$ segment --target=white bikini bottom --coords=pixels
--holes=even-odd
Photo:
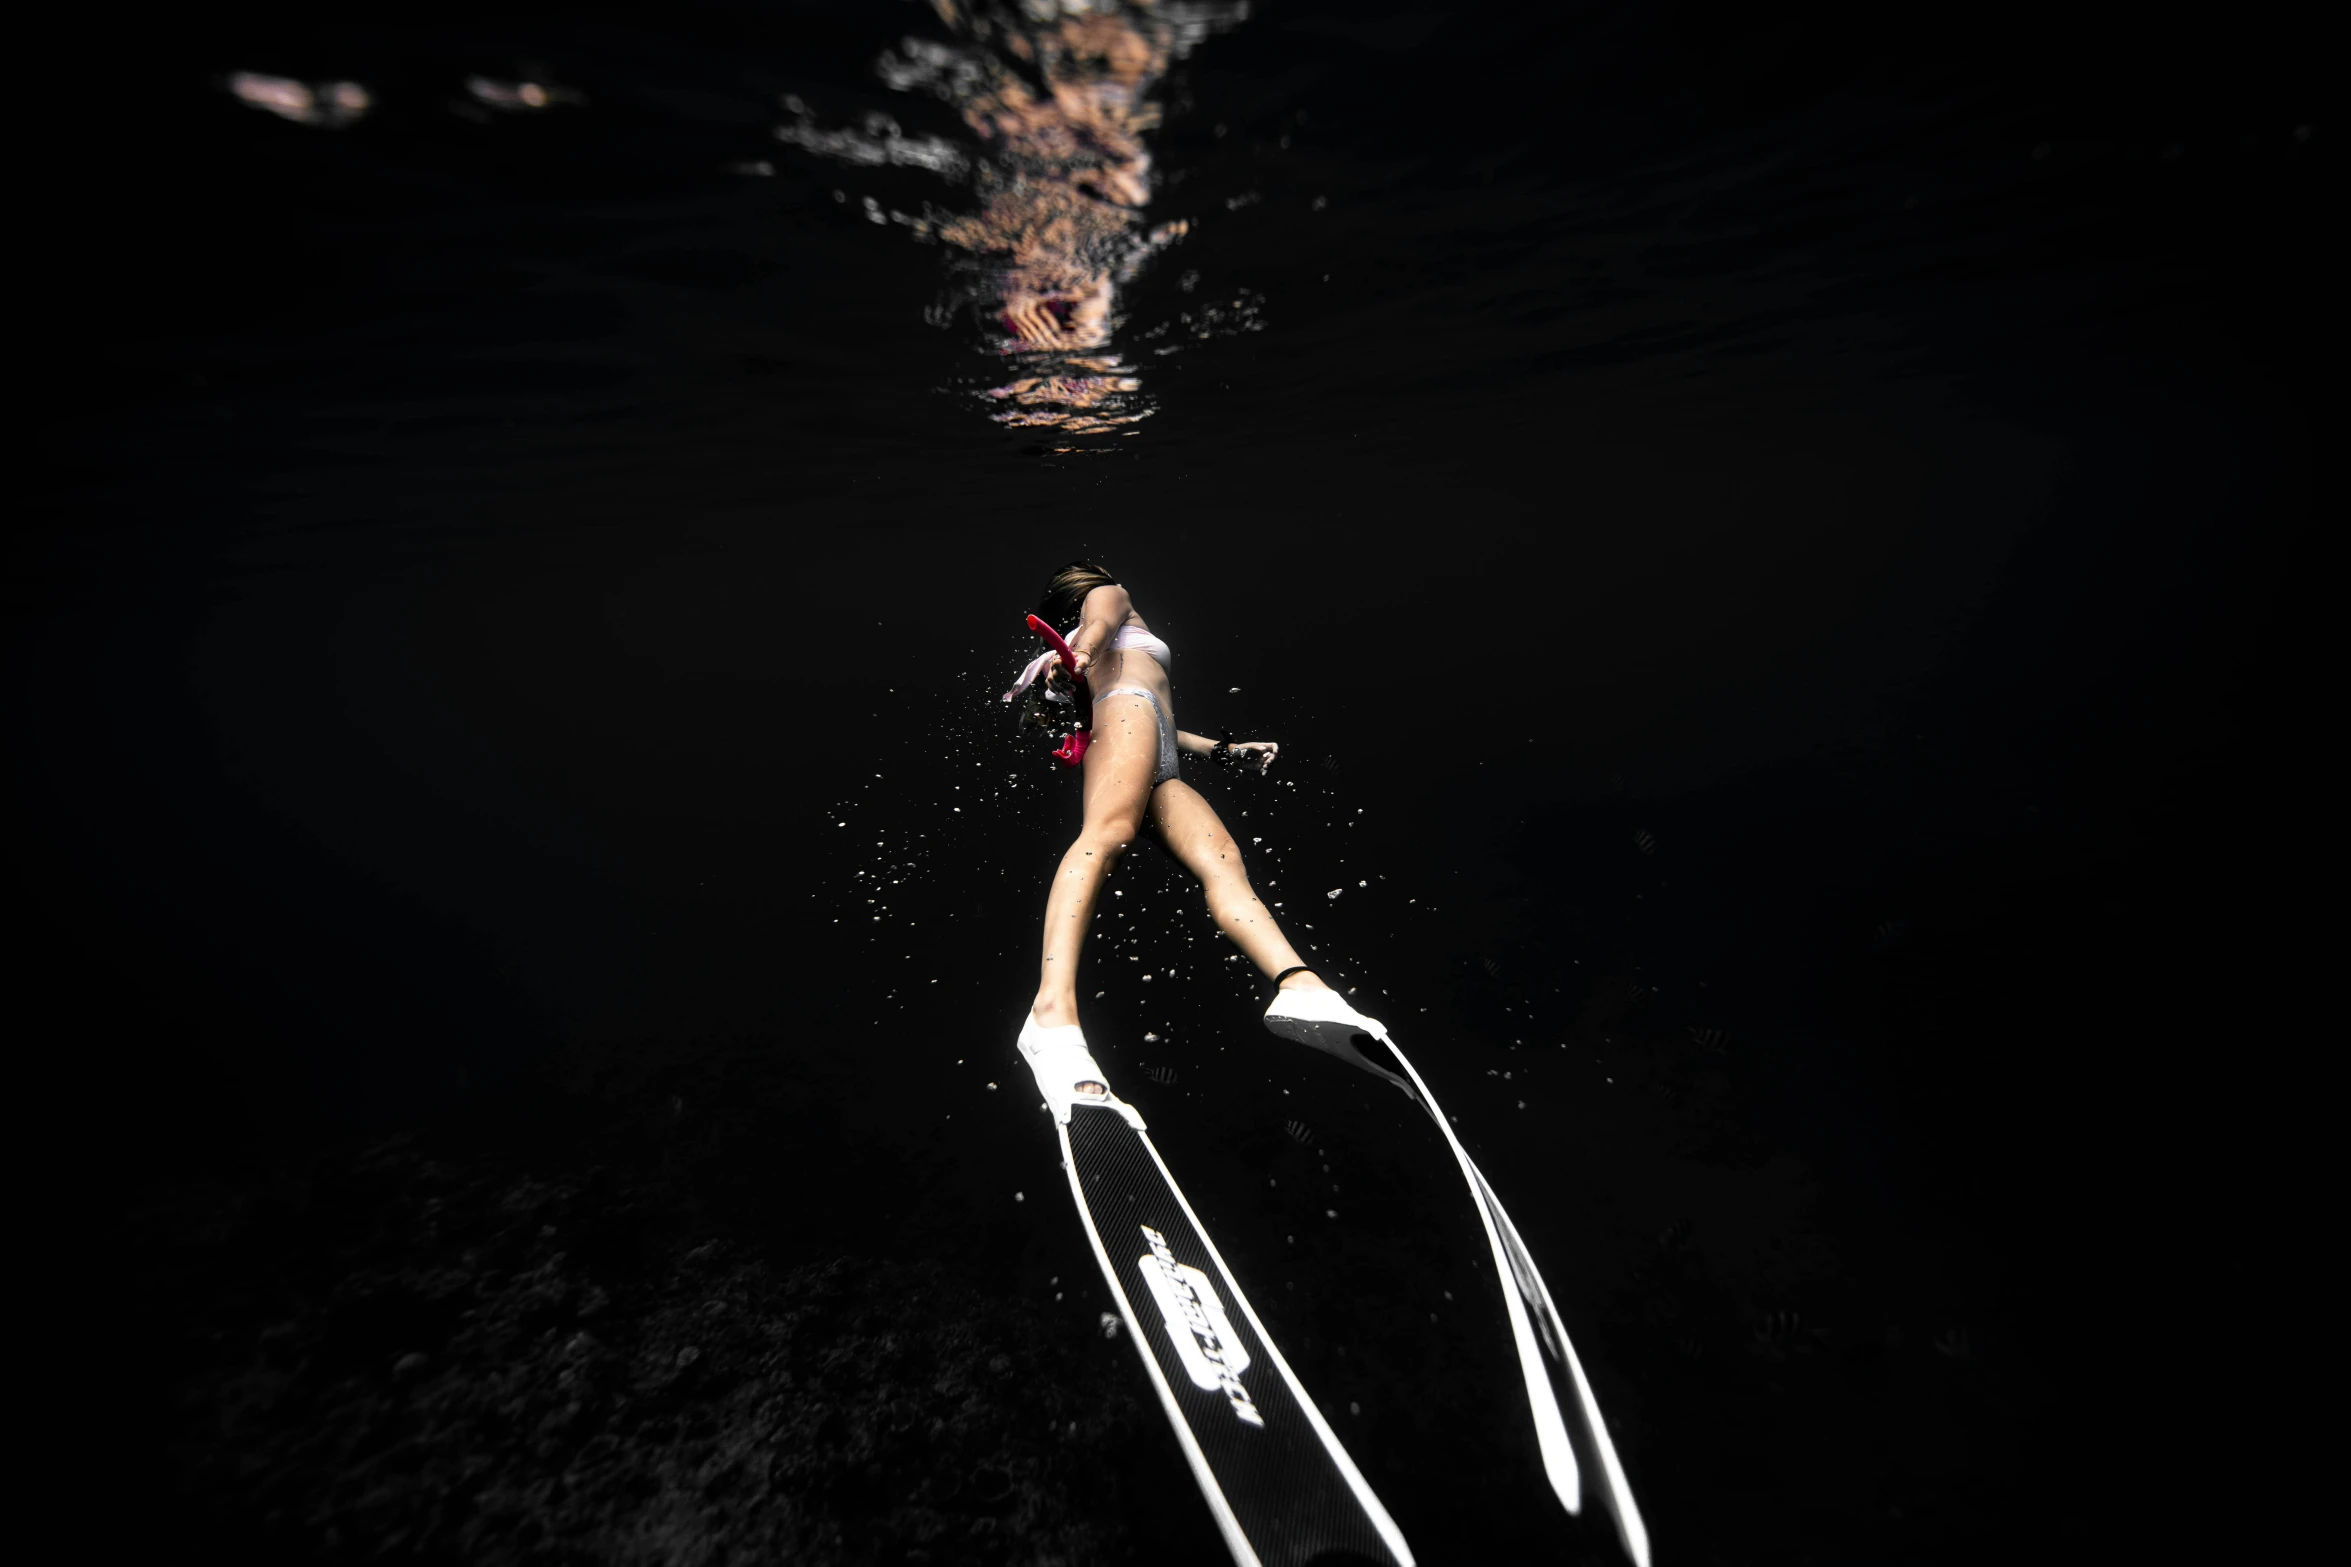
[[[1103,693],[1095,699],[1095,706],[1113,696],[1134,695],[1143,697],[1152,705],[1158,725],[1159,747],[1158,769],[1154,781],[1154,787],[1178,776],[1177,760],[1178,753],[1172,719],[1156,695],[1147,689],[1138,687],[1120,687]]]

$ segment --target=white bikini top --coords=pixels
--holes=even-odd
[[[1119,649],[1135,649],[1149,654],[1165,669],[1172,665],[1172,650],[1166,642],[1144,629],[1129,625],[1118,629],[1111,641],[1111,647]]]
[[[1130,625],[1121,627],[1110,640],[1109,647],[1120,650],[1133,649],[1150,655],[1166,670],[1172,665],[1172,650],[1166,642],[1143,628]],[[1038,679],[1052,653],[1048,652],[1040,655],[1025,668],[1016,684],[1002,699],[1010,702]],[[1065,642],[1075,636],[1080,628],[1074,625],[1064,637]]]

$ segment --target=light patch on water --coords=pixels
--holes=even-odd
[[[466,79],[465,88],[475,102],[493,110],[506,113],[525,113],[543,110],[562,104],[583,104],[585,96],[575,89],[535,80],[507,81],[475,75]]]
[[[328,128],[340,128],[357,122],[374,108],[373,96],[362,84],[349,81],[324,81],[315,84],[261,73],[238,71],[226,77],[226,90],[243,104],[292,122]]]

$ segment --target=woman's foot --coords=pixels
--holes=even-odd
[[[1066,1124],[1071,1106],[1079,1100],[1099,1100],[1109,1096],[1105,1077],[1087,1048],[1082,1031],[1073,1025],[1044,1025],[1032,1016],[1021,1031],[1017,1046],[1058,1119]]]
[[[1265,1013],[1268,1028],[1280,1035],[1309,1043],[1348,1038],[1357,1033],[1379,1037],[1385,1033],[1378,1021],[1358,1012],[1338,993],[1318,980],[1308,988],[1285,982]]]
[[[1321,1050],[1397,1085],[1409,1097],[1418,1098],[1410,1084],[1402,1077],[1364,1057],[1355,1041],[1360,1037],[1384,1041],[1387,1033],[1378,1021],[1356,1011],[1345,998],[1318,980],[1311,988],[1296,987],[1286,981],[1265,1012],[1264,1023],[1275,1035]]]
[[[1040,995],[1033,1003],[1029,1015],[1038,1027],[1049,1028],[1075,1026],[1079,1023],[1073,997]]]

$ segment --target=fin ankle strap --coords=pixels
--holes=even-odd
[[[1273,983],[1278,991],[1284,980],[1293,975],[1300,973],[1317,973],[1309,965],[1297,965],[1286,969],[1274,976]]]

